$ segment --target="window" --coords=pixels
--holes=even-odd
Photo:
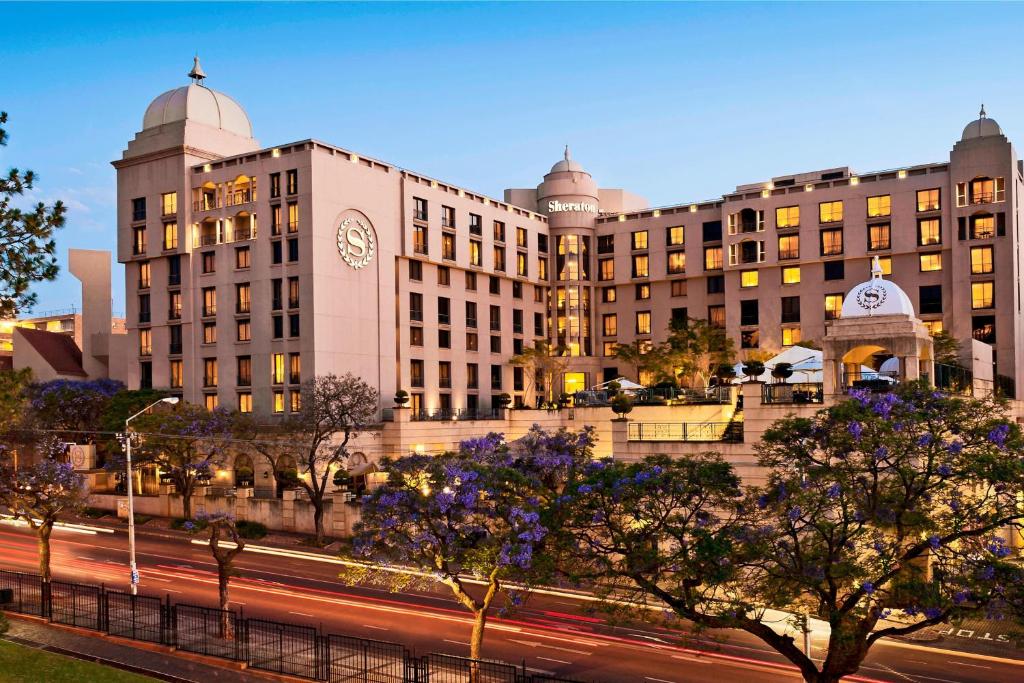
[[[789,328],[782,328],[782,346],[787,347],[793,346],[799,344],[802,340],[801,327],[791,327]]]
[[[270,230],[271,236],[278,236],[281,234],[282,216],[281,205],[272,205],[271,209]]]
[[[203,379],[203,387],[216,387],[218,383],[218,371],[217,360],[212,358],[208,358],[203,361],[204,370]]]
[[[469,261],[471,266],[482,266],[482,254],[481,256],[482,243],[478,240],[469,240]]]
[[[202,344],[215,344],[217,340],[217,324],[213,322],[204,322],[202,325],[202,331],[203,335],[202,340]]]
[[[284,353],[272,353],[270,358],[271,364],[271,384],[283,384],[285,380],[285,357]]]
[[[800,222],[800,210],[799,206],[790,206],[788,207],[780,207],[776,209],[776,225],[777,229],[798,227]]]
[[[152,330],[147,328],[139,330],[139,354],[142,356],[148,356],[152,355]]]
[[[450,286],[450,271],[449,267],[445,266],[437,266],[437,276],[438,284],[444,286]]]
[[[764,242],[759,240],[746,240],[736,244],[729,245],[729,265],[760,263],[765,260],[765,255]]]
[[[616,341],[604,341],[602,348],[602,355],[608,357],[614,356],[617,345]]]
[[[273,412],[278,414],[283,413],[285,409],[284,396],[284,392],[281,390],[275,390],[273,393]]]
[[[641,335],[647,335],[651,334],[651,315],[650,311],[640,311],[636,313],[636,334]]]
[[[972,335],[974,339],[991,344],[996,344],[995,317],[990,315],[984,316],[972,316]]]
[[[635,285],[635,300],[645,300],[650,299],[651,290],[650,288],[650,284],[646,283],[643,283]]]
[[[412,326],[410,329],[410,346],[424,346],[424,341],[423,328],[418,326]]]
[[[146,239],[146,227],[135,227],[133,230],[132,255],[145,255],[147,246]]]
[[[649,276],[649,256],[645,254],[641,254],[632,256],[632,278],[645,278]]]
[[[271,303],[271,309],[274,311],[278,311],[283,309],[283,292],[282,279],[278,278],[271,279],[272,300]]]
[[[880,268],[883,275],[892,275],[892,256],[884,256],[878,258]],[[868,277],[872,276],[871,275],[872,264],[870,260],[868,263]]]
[[[168,286],[175,286],[180,285],[181,260],[179,255],[172,255],[167,258],[168,270]]]
[[[438,297],[438,323],[446,325],[450,324],[450,299],[446,297]]]
[[[540,312],[534,312],[534,332],[535,336],[540,337],[544,336],[545,332],[544,318],[544,314]]]
[[[293,195],[298,193],[298,173],[297,169],[291,169],[286,171],[286,190],[288,195]]]
[[[941,253],[935,252],[937,253],[920,254],[920,271],[923,272],[941,271],[942,265]]]
[[[477,287],[477,278],[476,273],[470,272],[465,272],[465,289],[468,291],[476,291]]]
[[[133,222],[146,220],[146,200],[145,196],[140,198],[134,198],[132,201],[132,220]]]
[[[970,204],[976,204],[996,202],[1001,202],[1005,200],[1004,185],[1004,179],[1000,177],[998,178],[977,178],[970,182],[968,200]],[[962,205],[959,200],[960,198],[960,187],[965,184],[961,182],[958,186],[958,205]]]
[[[843,219],[843,201],[833,201],[831,202],[823,202],[819,204],[819,222],[824,224],[826,223],[841,222]]]
[[[648,231],[644,230],[632,232],[632,250],[646,250],[648,247]]]
[[[300,303],[300,293],[299,276],[288,277],[288,308],[298,308]]]
[[[682,297],[687,295],[687,280],[673,280],[671,283],[671,297]]]
[[[164,224],[163,246],[163,250],[172,250],[178,248],[178,224],[175,222],[169,222]]]
[[[250,247],[245,246],[235,248],[235,259],[236,263],[235,265],[236,269],[248,269],[251,265],[251,252]]]
[[[504,246],[493,246],[493,254],[494,270],[501,271],[506,271],[506,251]]]
[[[708,306],[708,314],[707,319],[710,326],[716,328],[724,329],[726,325],[726,311],[725,306],[719,305],[715,305],[713,306]]]
[[[441,227],[452,228],[456,227],[455,209],[452,207],[442,205],[441,212]]]
[[[422,262],[413,260],[409,262],[409,281],[422,281]]]
[[[984,246],[980,247],[971,247],[971,274],[986,274],[994,272],[993,257],[993,247],[989,246]]]
[[[824,280],[841,280],[845,278],[845,261],[830,261],[825,263],[824,264]]]
[[[829,294],[825,296],[824,308],[825,310],[825,319],[830,320],[839,319],[841,314],[842,305],[844,296],[841,294]]]
[[[466,347],[467,351],[478,351],[478,337],[477,333],[467,332],[466,337]]]
[[[202,312],[203,316],[215,316],[217,307],[216,302],[216,289],[213,287],[202,288],[203,300],[203,307]]]
[[[298,353],[289,353],[289,378],[288,380],[290,384],[301,384],[301,355]]]
[[[469,216],[469,230],[472,235],[482,236],[482,219],[480,215],[470,213]],[[425,213],[423,220],[426,220]]]
[[[799,284],[801,281],[801,271],[799,266],[792,266],[788,267],[783,267],[781,270],[782,284]]]
[[[428,232],[427,227],[419,225],[414,225],[413,230],[413,249],[415,253],[424,254],[428,254],[428,249],[427,236]]]
[[[252,413],[252,394],[249,392],[242,392],[238,394],[238,409],[240,413]]]
[[[931,285],[929,286],[919,286],[919,313],[924,314],[942,314],[942,285]]]
[[[538,273],[537,277],[541,280],[548,280],[548,275],[547,269],[548,263],[547,258],[543,256],[539,256],[537,261],[538,265]]]
[[[683,251],[668,252],[667,274],[671,275],[685,273],[686,255]]]
[[[940,188],[920,190],[916,192],[917,212],[935,211],[940,209]]]
[[[795,259],[799,258],[799,235],[789,235],[778,238],[778,249],[779,253],[778,257],[780,260]]]
[[[182,351],[182,329],[181,325],[168,325],[169,339],[169,354],[180,354]]]
[[[493,221],[493,237],[496,242],[504,242],[506,234],[505,231],[505,223],[498,221]]]
[[[177,211],[177,196],[176,192],[171,192],[169,193],[165,193],[161,195],[161,214],[164,216],[176,215]]]
[[[423,320],[423,298],[421,293],[415,292],[410,292],[410,320],[421,321]]]
[[[288,262],[296,262],[299,258],[299,242],[297,238],[292,238],[287,240],[288,252]]]
[[[538,251],[541,253],[548,253],[548,237],[546,234],[538,233]]]
[[[139,363],[140,373],[140,389],[151,389],[153,384],[152,375],[152,361],[144,361]]]
[[[451,377],[451,361],[440,361],[438,364],[438,386],[441,388],[451,388],[452,384]]]
[[[882,223],[868,226],[868,251],[887,250],[891,248],[891,227],[889,223]]]
[[[989,239],[995,237],[995,217],[987,213],[970,217],[970,239]]]
[[[708,242],[721,241],[722,237],[722,225],[720,220],[708,221],[702,224],[702,237],[704,242]]]
[[[237,380],[236,382],[238,386],[250,386],[252,382],[252,364],[250,356],[239,356],[236,361],[237,365]]]
[[[675,226],[666,228],[666,246],[682,246],[685,242],[685,233],[684,226]]]
[[[501,331],[501,306],[491,305],[489,309],[489,322],[490,330],[495,331]]]
[[[138,316],[139,323],[147,323],[151,322],[151,317],[150,294],[141,294],[138,299],[139,303]]]
[[[299,207],[297,202],[290,202],[287,204],[288,216],[288,222],[287,231],[290,233],[294,233],[298,231],[299,215]]]
[[[179,291],[175,291],[169,293],[169,301],[168,320],[176,320],[181,318],[182,314],[182,296]]]
[[[741,300],[740,315],[740,325],[745,326],[755,325],[759,324],[759,313],[758,302],[755,298],[748,300]]]
[[[493,276],[489,276],[489,293],[493,295],[501,295],[501,281],[499,277]]]
[[[610,258],[598,260],[598,279],[601,281],[607,281],[614,280],[614,259]]]
[[[491,386],[492,390],[500,390],[502,387],[502,371],[503,369],[501,365],[491,365]]]
[[[728,234],[733,235],[741,232],[743,233],[762,232],[764,228],[763,211],[747,208],[735,213],[728,215]]]
[[[465,305],[466,307],[466,326],[472,328],[477,328],[477,303],[468,300]]]
[[[790,323],[800,323],[800,296],[781,297],[781,323],[785,324]]]
[[[941,243],[940,219],[936,218],[930,219],[918,219],[918,244],[921,246],[936,245]]]
[[[251,289],[249,283],[241,283],[235,285],[236,293],[236,303],[235,312],[238,314],[245,314],[250,312],[251,308]]]
[[[614,253],[614,235],[600,235],[597,239],[597,254],[609,254]]]
[[[602,303],[614,303],[617,299],[617,291],[615,287],[603,287],[602,290]]]
[[[988,281],[983,282],[973,282],[971,285],[972,309],[981,309],[994,307],[994,282]]]
[[[270,186],[270,198],[276,198],[280,197],[281,191],[281,176],[279,172],[269,174]]]
[[[181,388],[183,385],[183,360],[173,360],[169,362],[169,386],[172,388]]]
[[[216,410],[219,405],[219,399],[217,394],[214,393],[204,394],[204,402],[205,408],[209,411]]]
[[[441,239],[442,259],[455,261],[456,257],[455,235],[452,233],[442,232]]]
[[[746,288],[758,286],[759,278],[759,272],[756,270],[746,270],[740,272],[740,288]]]
[[[523,310],[519,309],[513,309],[513,319],[512,323],[513,327],[513,334],[523,334]]]
[[[723,253],[721,247],[704,247],[704,267],[706,271],[719,270],[723,269]]]
[[[725,279],[724,275],[707,276],[706,283],[706,290],[708,294],[720,294],[725,292]]]
[[[468,363],[466,368],[467,386],[468,389],[477,389],[479,386],[479,367],[477,363]]]
[[[148,261],[139,263],[139,272],[138,289],[148,289],[151,285],[151,265]]]
[[[272,318],[272,339],[280,339],[284,337],[284,333],[283,316],[279,315],[274,315]]]
[[[868,218],[891,216],[891,195],[881,195],[867,198],[867,214]]]
[[[201,253],[201,271],[204,275],[216,272],[216,252],[211,251]]]
[[[242,319],[237,321],[236,325],[237,329],[237,333],[236,337],[238,342],[247,342],[251,341],[251,323],[250,319]]]
[[[820,231],[821,247],[821,256],[841,255],[843,252],[843,233],[842,229],[829,229]]]
[[[747,349],[754,348],[758,348],[759,344],[759,330],[747,330],[741,332],[741,348]]]

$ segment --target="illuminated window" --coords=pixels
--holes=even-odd
[[[164,232],[163,249],[168,250],[177,249],[178,245],[178,224],[175,222],[164,223]]]
[[[980,247],[971,247],[971,274],[983,274],[992,273],[994,269],[993,258],[993,247],[989,246],[984,246]]]
[[[148,356],[152,354],[152,331],[149,329],[139,329],[139,353],[143,356]]]
[[[778,238],[778,249],[779,253],[778,257],[780,260],[789,259],[798,259],[800,254],[799,251],[799,235],[789,235]]]
[[[203,387],[216,387],[218,383],[218,371],[217,360],[208,358],[203,360],[204,364]]]
[[[449,260],[456,260],[455,235],[451,233],[442,232],[441,239],[442,259]]]
[[[927,272],[938,271],[942,269],[942,264],[941,253],[920,254],[920,272]]]
[[[428,253],[428,248],[427,239],[428,235],[426,226],[414,225],[413,230],[413,249],[415,253],[426,254]]]
[[[517,247],[521,247],[526,248],[528,245],[528,238],[526,229],[517,226],[516,231],[516,241]]]
[[[891,213],[891,195],[881,195],[867,198],[867,213],[868,217],[878,217],[889,216]]]
[[[833,201],[831,202],[823,202],[819,204],[819,222],[824,223],[841,222],[843,219],[843,201]]]
[[[668,252],[667,273],[671,275],[685,273],[686,255],[683,251]]]
[[[651,334],[651,313],[648,311],[641,311],[636,313],[636,334],[640,334],[647,335]]]
[[[883,275],[892,275],[892,256],[884,256],[878,258],[880,267]],[[873,266],[873,260],[868,262],[869,278],[871,273],[871,269]]]
[[[607,357],[615,355],[615,350],[617,343],[613,341],[607,341],[603,343],[603,355]]]
[[[786,267],[782,268],[782,284],[799,284],[801,280],[801,271],[799,266],[793,266],[791,267]]]
[[[203,308],[202,312],[203,316],[215,316],[217,311],[216,289],[212,287],[202,289],[203,297]]]
[[[651,292],[649,283],[642,283],[635,286],[635,300],[645,300],[650,299],[650,294]]]
[[[934,219],[922,219],[918,221],[918,244],[922,246],[941,244],[941,237],[940,220],[936,218]]]
[[[921,190],[916,192],[917,206],[917,212],[940,210],[940,188]]]
[[[782,328],[782,346],[787,347],[799,344],[802,340],[801,329],[800,327],[793,327],[789,328]]]
[[[649,256],[645,255],[634,255],[632,262],[632,278],[649,277]]]
[[[297,413],[301,411],[301,390],[297,389],[293,389],[289,392],[290,402],[290,411],[293,413]]]
[[[830,229],[820,231],[821,247],[821,256],[840,255],[843,253],[843,233],[842,229]]]
[[[972,305],[972,309],[992,308],[994,305],[994,283],[990,281],[985,282],[975,282],[971,284]]]
[[[493,254],[494,270],[501,271],[506,271],[506,251],[504,246],[493,246]]]
[[[891,227],[889,223],[873,225],[868,227],[869,240],[868,241],[868,249],[872,251],[877,250],[885,250],[891,248]]]
[[[249,313],[251,308],[251,289],[249,283],[236,284],[236,313],[242,314]]]
[[[142,255],[146,253],[147,243],[145,227],[133,227],[133,234],[132,251],[133,255]]]
[[[141,289],[145,289],[151,287],[151,264],[148,262],[143,262],[139,264],[139,282],[138,287]]]
[[[205,402],[205,406],[208,411],[216,410],[219,404],[218,394],[206,394],[204,398]]]
[[[705,271],[720,270],[723,268],[723,254],[722,247],[705,247],[704,251],[705,261]]]
[[[284,392],[280,390],[275,390],[273,393],[273,413],[283,413],[285,409],[284,396]]]
[[[708,306],[708,323],[711,327],[720,328],[725,328],[726,324],[726,311],[724,306],[720,305],[716,305],[712,306]]]
[[[249,246],[235,248],[236,260],[236,269],[246,269],[251,267],[251,251]]]
[[[922,321],[929,333],[929,334],[933,336],[943,331],[943,322],[940,320],[936,320],[932,321]]]
[[[169,193],[165,193],[161,195],[161,201],[162,215],[166,216],[171,215],[175,215],[177,212],[177,196],[176,192],[171,192]]]
[[[273,384],[283,384],[285,380],[285,357],[284,353],[271,353],[271,380]]]
[[[741,271],[740,286],[744,288],[755,287],[758,285],[759,275],[757,270],[748,270],[744,271]]]
[[[598,265],[599,266],[598,270],[599,280],[603,281],[614,280],[614,259],[609,258],[607,259],[600,259]]]
[[[841,294],[829,294],[825,296],[824,306],[825,310],[825,320],[832,320],[840,318],[843,300],[844,296]]]
[[[970,217],[970,239],[989,239],[995,237],[995,217],[990,215],[978,215]]]
[[[298,231],[299,215],[299,205],[295,202],[289,202],[287,206],[288,214],[288,233],[294,233]]]
[[[608,337],[617,336],[617,314],[604,314],[602,318],[604,336]]]
[[[644,250],[648,248],[648,231],[645,230],[641,231],[636,231],[632,233],[632,250]]]
[[[240,413],[252,413],[252,394],[247,392],[244,393],[239,393],[238,398],[238,409]]]
[[[800,218],[800,206],[790,206],[788,207],[780,207],[776,209],[776,228],[790,228],[799,226]]]
[[[747,349],[759,347],[759,330],[746,330],[741,332],[741,348]]]
[[[169,386],[172,388],[181,388],[183,385],[183,361],[179,360],[172,360],[169,364]]]
[[[684,226],[674,226],[666,229],[666,246],[679,246],[684,245]]]
[[[671,283],[671,297],[681,297],[687,295],[687,280],[673,280]]]
[[[495,241],[500,242],[504,242],[506,233],[505,230],[505,226],[504,222],[500,221],[493,221],[493,237]]]
[[[477,240],[469,240],[469,261],[471,266],[481,266],[482,262],[481,249],[482,249],[481,242]]]
[[[203,344],[214,344],[217,340],[217,325],[213,322],[205,322],[202,324],[203,340]]]
[[[245,319],[237,321],[237,341],[242,342],[246,342],[251,341],[251,324],[249,319]]]
[[[524,277],[528,277],[528,267],[527,262],[528,254],[525,252],[517,252],[517,275]]]

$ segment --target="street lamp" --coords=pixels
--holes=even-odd
[[[136,596],[139,577],[136,564],[133,488],[131,450],[132,444],[129,428],[129,423],[153,407],[161,403],[167,403],[173,405],[179,402],[178,397],[166,397],[152,403],[125,420],[125,441],[128,511],[128,524],[130,567],[130,593]]]

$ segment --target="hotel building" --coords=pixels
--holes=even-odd
[[[397,389],[406,389],[416,410],[448,414],[488,412],[500,393],[531,407],[544,390],[525,368],[510,366],[509,359],[540,337],[569,350],[568,366],[554,393],[572,392],[630,372],[611,356],[615,344],[664,339],[671,318],[703,318],[725,327],[739,349],[775,352],[803,341],[823,339],[826,321],[839,315],[845,293],[868,277],[873,256],[909,296],[927,327],[993,345],[996,371],[1010,388],[1023,380],[1019,198],[1023,173],[1011,143],[985,113],[967,125],[946,161],[866,174],[842,167],[745,184],[717,199],[649,209],[642,197],[619,189],[602,189],[567,150],[535,189],[507,189],[501,201],[313,139],[265,147],[256,142],[248,116],[234,100],[207,87],[197,59],[190,84],[164,93],[149,104],[140,130],[117,162],[118,258],[126,267],[128,351],[124,373],[129,387],[168,387],[190,401],[270,414],[297,410],[300,382],[317,374],[353,372],[380,389],[383,407]]]

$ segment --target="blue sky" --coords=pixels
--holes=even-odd
[[[845,165],[863,171],[942,160],[982,101],[1012,139],[1024,133],[1024,99],[1018,55],[1024,6],[1007,4],[585,4],[214,4],[5,4],[0,11],[0,108],[9,112],[10,145],[0,152],[0,166],[32,167],[40,176],[36,195],[47,200],[60,197],[69,204],[68,224],[57,240],[63,256],[68,247],[115,248],[115,175],[110,165],[138,129],[147,103],[163,91],[186,83],[193,53],[199,51],[210,85],[243,104],[264,147],[311,136],[497,197],[505,187],[534,186],[569,142],[577,159],[606,187],[625,187],[660,205],[714,197],[738,185],[788,173]],[[58,282],[38,285],[39,311],[77,304],[76,280],[64,273]],[[115,310],[123,310],[123,272],[115,267]]]

